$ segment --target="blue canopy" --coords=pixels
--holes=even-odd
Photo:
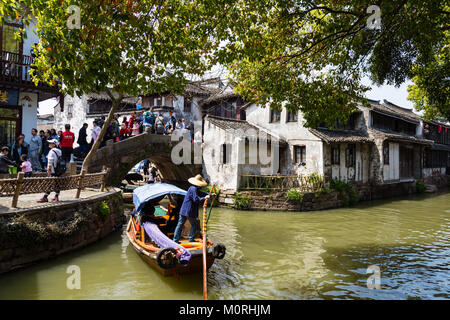
[[[184,190],[173,185],[164,183],[155,183],[151,184],[148,184],[144,186],[136,188],[133,192],[133,202],[137,212],[140,212],[143,204],[150,200],[169,194],[174,194],[181,195],[185,196],[187,192]]]

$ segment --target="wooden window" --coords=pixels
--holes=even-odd
[[[17,39],[15,39],[15,33],[19,32],[20,25],[15,25],[5,24],[1,26],[2,30],[2,51],[6,52],[19,54],[21,50],[21,41]],[[5,59],[8,60],[10,59]]]
[[[340,165],[340,145],[336,145],[331,147],[331,161],[332,165]]]
[[[297,163],[306,163],[306,147],[304,146],[294,146],[294,162]]]
[[[222,164],[226,164],[230,162],[231,156],[231,145],[229,144],[222,144],[221,147],[221,160]]]
[[[287,113],[287,122],[297,122],[298,120],[298,111],[293,112],[289,111]]]
[[[276,123],[280,122],[281,117],[281,113],[280,111],[271,109],[270,112],[270,122],[272,123]]]
[[[72,118],[73,114],[73,105],[71,104],[70,103],[67,107],[67,116],[68,118]]]
[[[389,144],[388,142],[384,142],[383,145],[383,161],[384,165],[389,165]]]
[[[355,144],[350,144],[347,146],[346,153],[346,167],[353,167],[355,166],[356,148]]]
[[[186,112],[191,112],[192,108],[192,103],[189,99],[185,98],[184,101],[184,107],[183,111]]]

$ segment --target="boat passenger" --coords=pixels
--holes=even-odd
[[[189,178],[188,182],[192,184],[192,185],[188,190],[181,207],[180,212],[179,218],[177,226],[175,230],[173,241],[178,243],[181,235],[182,228],[187,220],[189,220],[191,227],[189,238],[189,242],[193,242],[196,233],[197,225],[199,203],[203,202],[206,199],[210,196],[200,197],[198,188],[206,186],[208,182],[206,182],[199,173],[197,176]]]

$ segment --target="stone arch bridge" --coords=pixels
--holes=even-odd
[[[131,137],[119,142],[113,143],[110,139],[106,146],[97,151],[92,160],[89,168],[89,172],[98,172],[105,166],[111,169],[108,179],[108,185],[119,186],[127,173],[139,162],[147,158],[158,167],[166,182],[182,187],[188,187],[187,179],[202,172],[202,164],[183,164],[177,165],[172,162],[171,157],[171,153],[173,146],[178,142],[171,142],[171,136],[145,133],[139,135]]]

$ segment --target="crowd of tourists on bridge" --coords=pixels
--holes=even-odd
[[[78,158],[83,159],[97,140],[104,125],[106,116],[94,120],[90,129],[88,123],[84,123],[78,134],[77,141],[75,134],[71,130],[70,124],[66,124],[64,131],[57,131],[54,129],[42,130],[38,133],[37,129],[32,128],[30,142],[25,142],[25,134],[20,134],[11,146],[1,146],[0,165],[0,174],[11,173],[16,173],[10,169],[16,167],[18,171],[22,171],[26,173],[27,177],[31,176],[33,172],[48,172],[48,156],[51,149],[49,141],[53,141],[56,148],[61,151],[61,156],[65,163],[73,162],[74,145],[75,140],[79,146]],[[180,136],[187,132],[191,141],[193,137],[193,128],[192,124],[187,125],[185,119],[177,119],[173,113],[169,111],[169,117],[165,118],[162,113],[155,113],[153,106],[144,111],[134,111],[128,119],[125,115],[120,122],[119,114],[114,115],[100,144],[99,148],[105,146],[107,141],[119,142],[128,138],[134,136],[147,132],[154,134],[169,135],[177,131]],[[88,130],[91,129],[91,140],[88,142]]]

